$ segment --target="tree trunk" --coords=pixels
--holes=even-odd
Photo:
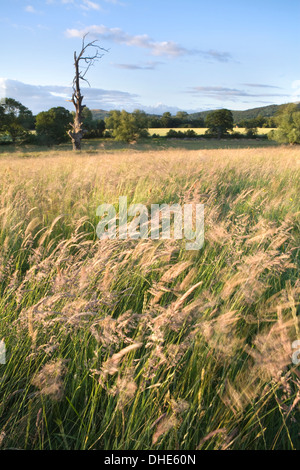
[[[81,140],[83,136],[81,133],[75,133],[69,132],[69,136],[71,137],[73,148],[73,150],[81,150]]]
[[[80,86],[80,76],[79,65],[80,55],[77,59],[75,51],[74,56],[75,73],[74,84],[74,90],[72,98],[72,101],[75,107],[75,116],[74,121],[75,122],[71,123],[72,130],[69,131],[69,135],[71,138],[73,146],[73,150],[81,150],[81,141],[83,137],[84,133],[82,128],[83,124],[82,119],[82,111],[86,105],[82,105],[83,96],[81,95]]]

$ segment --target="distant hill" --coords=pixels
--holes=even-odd
[[[97,120],[98,119],[104,119],[109,116],[110,111],[108,111],[100,109],[91,109],[91,111],[93,115],[93,119]],[[161,117],[158,115],[152,114],[146,113],[148,117],[153,116]],[[122,109],[121,107],[120,110]]]
[[[236,111],[232,110],[233,118],[234,118],[234,122],[238,122],[243,120],[256,118],[257,116],[268,117],[273,117],[277,112],[282,105],[270,105],[267,106],[240,111]],[[210,111],[203,111],[205,112],[193,113],[188,116],[192,120],[194,119],[205,118]]]
[[[243,111],[232,111],[233,116],[235,122],[238,122],[242,120],[248,119],[252,119],[258,117],[259,115],[266,118],[273,117],[278,111],[281,106],[282,105],[270,105],[268,106],[250,109]]]
[[[234,121],[236,123],[241,122],[239,121],[251,119],[258,117],[259,115],[266,118],[273,117],[278,111],[282,105],[269,105],[262,107],[254,108],[242,111],[231,110],[233,115]],[[109,111],[99,109],[91,110],[94,119],[105,119],[109,115]],[[191,121],[201,118],[204,119],[210,111],[201,111],[203,112],[190,113],[187,118]],[[159,115],[148,114],[148,116],[158,116]],[[300,104],[298,104],[298,105],[300,109]]]
[[[98,109],[93,109],[91,111],[93,115],[93,119],[97,120],[100,119],[104,119],[109,116],[109,111]]]

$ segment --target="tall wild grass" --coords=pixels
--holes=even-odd
[[[264,149],[140,152],[133,150],[127,153],[84,153],[75,156],[69,152],[50,151],[41,155],[2,155],[0,163],[0,338],[6,342],[6,364],[0,365],[0,447],[4,449],[299,449],[300,369],[292,360],[292,343],[299,338],[300,151],[296,148],[272,147]],[[185,241],[159,240],[98,240],[96,236],[96,208],[103,202],[118,205],[118,196],[127,196],[129,203],[205,203],[205,245],[201,251],[185,251]]]

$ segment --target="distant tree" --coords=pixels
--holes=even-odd
[[[286,114],[291,112],[295,112],[300,111],[300,103],[289,103],[281,105],[277,108],[277,110],[275,114],[274,117],[278,122],[282,116]]]
[[[198,136],[196,132],[192,129],[187,129],[189,130],[185,131],[185,133],[184,133],[187,138],[197,138]]]
[[[271,117],[267,119],[265,125],[264,123],[263,127],[268,128],[276,128],[278,123],[277,124],[276,118],[272,117]]]
[[[19,102],[11,98],[7,98],[3,100],[2,106],[6,115],[6,118],[14,120],[15,119],[24,129],[29,130],[34,130],[34,118],[32,112],[26,107]]]
[[[161,122],[161,118],[158,116],[152,116],[148,117],[148,128],[161,128],[162,126]]]
[[[92,112],[89,108],[85,107],[84,108],[82,112],[82,120],[84,132],[84,138],[87,139],[99,138],[103,137],[103,136],[105,129],[105,123],[103,119],[94,119],[93,113]],[[73,112],[72,114],[75,119],[75,113]]]
[[[170,112],[164,112],[161,118],[161,127],[164,128],[169,128],[176,127],[177,123],[176,118],[172,116]]]
[[[115,140],[128,142],[133,141],[142,137],[148,137],[148,121],[147,117],[145,113],[139,110],[134,111],[133,113],[129,113],[124,110],[120,111],[115,110],[110,112],[109,117],[105,119],[106,128],[112,130],[112,135],[115,139]]]
[[[233,117],[232,112],[226,109],[220,109],[222,110],[211,111],[207,116],[205,122],[209,134],[214,135],[219,139],[223,136],[228,133],[228,131],[233,129]]]
[[[13,142],[25,142],[29,137],[29,130],[34,129],[34,118],[31,111],[26,107],[19,102],[11,98],[6,98],[0,102],[0,132],[10,136]]]
[[[183,121],[187,119],[188,119],[188,113],[184,111],[178,111],[175,117],[178,119],[182,120]]]
[[[169,130],[166,135],[166,138],[183,138],[184,136],[182,132],[181,131],[177,131],[173,129],[169,129]]]
[[[257,127],[250,127],[252,128],[248,128],[246,134],[246,138],[254,138],[258,135],[258,131]]]
[[[0,131],[4,125],[5,119],[5,115],[4,108],[1,102],[0,103]]]
[[[193,138],[193,139],[198,138],[198,136],[194,130],[190,129],[187,130],[183,132],[179,130],[177,131],[173,129],[169,129],[168,133],[166,134],[166,138],[174,138],[178,139]]]
[[[254,118],[246,119],[239,121],[238,126],[246,129],[249,130],[263,127],[267,124],[268,120],[268,119],[260,115],[258,115],[258,116]]]
[[[255,127],[262,128],[265,124],[267,122],[267,118],[264,117],[260,114],[259,114],[256,119],[256,126],[253,127]]]
[[[13,140],[10,134],[7,130],[6,125],[5,115],[4,108],[0,102],[0,143],[1,145],[4,144],[12,143],[14,141]]]
[[[168,128],[172,127],[172,117],[170,112],[164,112],[162,116],[160,122],[161,120],[161,126],[164,128]]]
[[[86,139],[99,138],[100,138],[104,137],[105,129],[106,129],[105,122],[103,119],[92,120],[92,126],[87,132],[85,136]]]
[[[94,121],[92,112],[88,107],[84,107],[84,108],[82,111],[82,119],[84,128],[88,131],[92,129],[93,125],[93,121]],[[73,115],[76,113],[72,113]]]
[[[201,117],[197,117],[199,118],[195,118],[190,121],[191,126],[195,128],[205,128],[205,120]]]
[[[278,142],[281,143],[300,144],[300,112],[298,106],[295,104],[289,104],[288,106],[282,107],[279,113],[277,114],[276,119],[278,126],[277,130],[273,131],[269,134],[269,138]]]
[[[176,127],[185,127],[189,122],[188,113],[184,111],[178,111],[174,119],[176,123]]]
[[[148,133],[148,119],[147,114],[143,111],[137,109],[132,113],[138,133],[138,137],[146,137]]]
[[[38,140],[42,143],[47,145],[58,144],[62,143],[68,140],[68,135],[67,133],[70,127],[70,123],[72,116],[70,112],[66,109],[62,107],[55,107],[47,111],[39,113],[36,117],[36,129]]]

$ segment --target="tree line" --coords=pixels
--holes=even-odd
[[[6,98],[0,102],[0,143],[13,143],[20,144],[29,143],[43,145],[50,145],[63,143],[69,141],[68,132],[71,128],[75,113],[69,111],[63,107],[54,107],[46,111],[41,112],[34,116],[32,112],[19,102],[11,98]],[[82,110],[85,139],[103,137],[105,129],[105,124],[104,120],[98,119],[93,119],[92,113],[87,107]]]
[[[196,138],[197,134],[190,128],[207,128],[206,136],[220,139],[227,136],[239,136],[236,129],[233,135],[234,126],[246,128],[246,137],[256,137],[258,127],[266,127],[269,123],[276,129],[269,134],[271,138],[283,143],[300,143],[300,113],[299,104],[282,105],[276,115],[271,118],[265,118],[261,116],[252,119],[244,120],[236,124],[231,111],[224,109],[213,111],[207,114],[204,120],[199,118],[194,121],[190,120],[188,113],[180,111],[174,117],[168,111],[161,116],[151,116],[140,110],[130,113],[124,110],[112,110],[105,119],[94,119],[92,111],[85,106],[82,110],[82,123],[84,139],[101,138],[112,138],[116,140],[128,142],[149,137],[149,128],[167,128],[171,129],[166,137],[181,138]],[[29,143],[43,145],[50,145],[68,142],[75,116],[74,112],[69,111],[63,107],[55,107],[39,113],[35,117],[31,111],[19,102],[11,98],[6,98],[0,102],[0,143]],[[178,128],[187,128],[185,132],[175,130]]]

